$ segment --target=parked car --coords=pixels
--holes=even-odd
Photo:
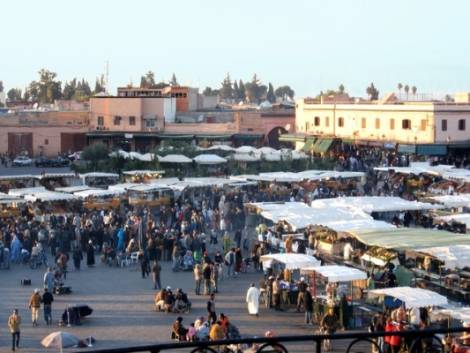
[[[70,161],[68,159],[61,156],[59,156],[56,158],[51,160],[52,162],[52,167],[66,167],[70,165]]]
[[[69,160],[73,161],[80,160],[81,160],[81,157],[82,151],[78,151],[73,153],[68,156]]]
[[[17,156],[13,161],[13,166],[31,166],[33,161],[32,160],[32,159],[26,156]]]
[[[51,167],[52,165],[52,160],[46,157],[42,156],[37,158],[36,158],[35,162],[35,166],[38,167]]]

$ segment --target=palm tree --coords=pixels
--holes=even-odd
[[[417,88],[416,86],[412,86],[411,90],[414,97],[416,98]]]
[[[406,94],[407,99],[408,101],[408,99],[410,88],[408,84],[407,83],[404,87],[404,90]]]
[[[403,84],[402,83],[398,83],[397,87],[399,91],[399,95],[401,96],[401,91],[403,87]]]

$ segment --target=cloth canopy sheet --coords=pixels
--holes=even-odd
[[[344,197],[316,200],[312,201],[311,206],[315,208],[319,208],[330,207],[337,208],[354,207],[368,213],[377,212],[392,212],[390,211],[423,210],[438,209],[445,208],[441,205],[438,205],[415,201],[409,201],[399,197],[379,196],[363,196],[361,197]]]
[[[291,270],[295,270],[300,269],[306,267],[319,266],[321,265],[321,261],[312,256],[307,255],[303,254],[289,253],[280,253],[276,254],[269,254],[261,256],[260,260],[261,260],[265,268],[270,268],[273,262],[281,263],[284,264],[287,269]]]
[[[435,219],[440,220],[447,222],[454,221],[465,224],[467,229],[470,229],[470,213],[464,213],[462,214],[456,214],[445,216],[438,217]]]
[[[215,154],[202,154],[193,158],[193,160],[198,164],[202,164],[211,165],[225,163],[228,161],[226,159]]]
[[[365,229],[371,230],[376,229],[395,229],[394,225],[381,221],[376,221],[371,216],[356,208],[350,207],[328,207],[330,206],[312,208],[301,202],[287,202],[283,203],[254,203],[248,204],[259,208],[261,216],[275,223],[280,221],[284,221],[291,225],[294,231],[305,228],[310,225],[320,225],[328,227],[339,232],[352,232]]]
[[[470,207],[470,194],[461,194],[459,195],[446,195],[430,197],[430,199],[441,204],[445,205],[445,206],[450,208],[463,207]]]
[[[455,245],[451,246],[433,247],[427,248],[417,249],[417,251],[430,255],[442,261],[447,269],[452,269],[459,268],[470,267],[470,245]]]
[[[416,175],[425,174],[437,175],[441,176],[446,179],[451,179],[458,180],[466,182],[470,182],[470,171],[465,169],[456,168],[451,165],[440,165],[432,166],[426,162],[415,162],[411,163],[409,167],[377,167],[373,170],[380,171],[387,171],[391,170],[397,173],[406,174],[412,174]]]
[[[84,199],[91,196],[92,197],[109,197],[119,195],[124,193],[124,190],[120,190],[118,189],[114,190],[110,189],[111,190],[93,189],[90,189],[86,190],[80,191],[73,193],[73,194],[78,197]]]
[[[180,154],[169,154],[163,157],[159,156],[157,156],[160,163],[192,163],[192,159]]]
[[[51,191],[48,191],[44,192],[40,192],[32,194],[26,195],[24,196],[25,200],[36,202],[34,201],[44,201],[42,202],[51,201],[58,201],[73,200],[77,198],[75,195],[67,193],[55,192]]]
[[[470,245],[470,237],[465,235],[438,230],[433,230],[417,228],[397,228],[392,230],[380,230],[376,231],[364,230],[360,230],[350,233],[354,236],[361,242],[370,246],[377,246],[385,248],[400,250],[414,250],[424,248],[457,245]]]
[[[29,194],[30,195],[34,193],[45,192],[47,192],[46,188],[41,186],[41,187],[22,188],[16,189],[10,189],[8,193],[8,195],[21,197]]]
[[[432,317],[437,318],[441,316],[449,316],[455,319],[460,320],[465,323],[470,323],[470,307],[449,307],[444,309],[432,310],[431,315]]]
[[[326,266],[301,268],[300,270],[301,274],[307,274],[315,272],[321,276],[328,279],[329,282],[349,282],[357,280],[363,280],[367,279],[367,274],[363,271],[350,267],[338,265],[328,265]]]
[[[388,288],[369,290],[368,293],[370,297],[389,296],[397,299],[405,303],[407,308],[417,308],[431,306],[443,306],[448,304],[447,298],[435,292],[428,290],[420,288],[402,287],[395,287],[391,288]]]

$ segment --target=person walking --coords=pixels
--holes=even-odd
[[[305,317],[305,323],[308,324],[312,323],[313,324],[312,318],[313,310],[313,299],[310,291],[311,289],[312,288],[308,287],[304,295],[304,299]]]
[[[94,250],[95,252],[94,246],[92,240],[89,240],[87,247],[87,265],[88,267],[92,267],[95,265],[95,261]]]
[[[193,271],[194,275],[195,285],[195,293],[196,295],[200,295],[201,293],[201,287],[203,275],[202,268],[200,264],[196,264]]]
[[[73,252],[72,256],[74,267],[76,271],[79,271],[81,266],[81,262],[83,259],[83,257],[82,252],[79,246],[75,246]]]
[[[162,289],[161,284],[161,276],[160,278],[161,271],[161,267],[157,260],[155,260],[153,265],[152,268],[152,275],[153,279],[154,289],[158,289],[158,290]]]
[[[207,295],[211,294],[211,283],[212,269],[212,265],[209,263],[205,263],[203,269],[204,289],[204,294]]]
[[[235,258],[235,250],[236,249],[232,248],[226,253],[225,258],[225,263],[227,267],[227,276],[230,277],[234,276]]]
[[[15,349],[19,348],[20,334],[21,317],[18,312],[18,309],[14,309],[8,320],[8,325],[10,332],[12,336],[12,351],[15,351]]]
[[[260,292],[258,288],[256,288],[254,283],[252,283],[246,294],[246,300],[248,307],[248,311],[250,315],[253,315],[258,316],[259,314],[259,302]]]
[[[300,312],[301,306],[303,306],[305,310],[305,294],[307,290],[308,285],[307,284],[304,277],[301,277],[299,282],[298,285],[298,289],[297,308],[297,312]]]
[[[43,281],[44,283],[44,289],[47,289],[51,293],[53,292],[54,286],[54,274],[52,268],[53,267],[48,267],[47,271],[44,275]]]
[[[47,288],[45,288],[41,300],[43,304],[44,316],[45,322],[46,320],[46,325],[52,325],[52,303],[54,300],[54,298],[51,292],[49,292]]]
[[[211,293],[210,298],[207,303],[208,319],[208,323],[209,321],[212,325],[213,324],[216,322],[217,318],[215,304],[215,294],[213,293]]]
[[[35,289],[29,300],[29,308],[31,309],[32,321],[33,326],[38,326],[39,312],[41,301],[41,297],[39,293],[39,289]]]

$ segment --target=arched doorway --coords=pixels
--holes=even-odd
[[[268,133],[266,137],[266,141],[267,145],[273,148],[278,149],[282,147],[285,147],[282,142],[279,141],[279,136],[287,133],[287,130],[283,127],[278,126],[274,128]]]

